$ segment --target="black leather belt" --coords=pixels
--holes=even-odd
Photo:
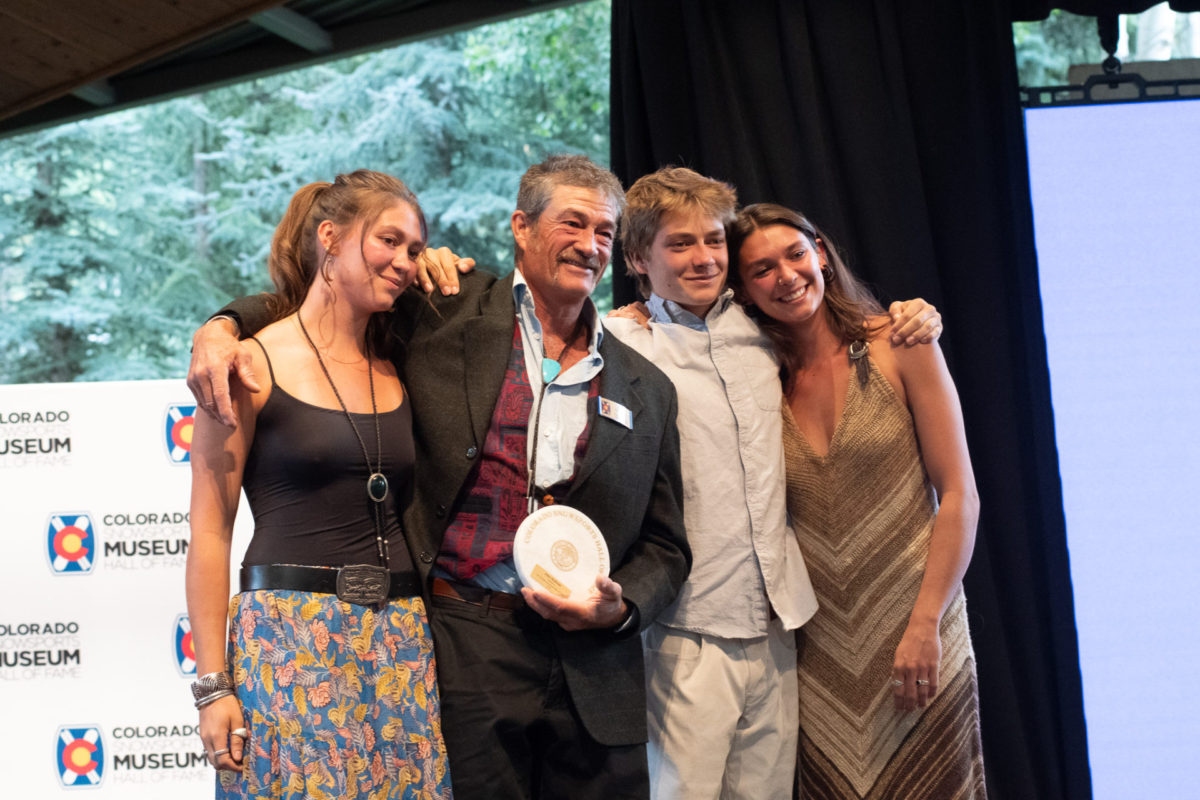
[[[449,598],[473,605],[482,606],[486,605],[490,607],[508,610],[515,610],[525,607],[523,596],[494,591],[476,586],[449,581],[435,576],[432,581],[431,588],[431,594],[436,597]]]
[[[363,606],[379,605],[387,599],[415,596],[421,594],[419,578],[413,572],[389,573],[383,567],[372,565],[349,565],[339,568],[276,564],[242,567],[240,573],[241,591],[270,590],[284,590],[334,594],[344,601]]]

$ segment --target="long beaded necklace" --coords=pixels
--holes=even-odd
[[[375,529],[377,546],[381,564],[387,569],[390,565],[389,555],[383,537],[383,502],[387,497],[389,488],[386,476],[382,474],[382,454],[381,431],[374,390],[371,357],[367,354],[368,377],[377,445],[377,468],[372,466],[366,445],[323,360],[319,351],[308,332],[298,310],[296,318],[304,337],[317,358],[318,363],[354,433],[362,451],[369,476],[367,482],[367,496],[373,503]]]

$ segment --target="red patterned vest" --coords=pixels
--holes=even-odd
[[[515,322],[512,347],[503,385],[477,462],[466,484],[466,495],[445,533],[436,565],[456,579],[468,580],[494,565],[511,557],[516,530],[527,515],[526,489],[528,476],[526,451],[527,431],[533,396],[526,370],[519,322]],[[575,473],[585,453],[590,429],[586,424],[574,451]],[[556,500],[564,496],[571,483],[569,479],[548,489]],[[589,384],[589,410],[598,395],[598,378]]]

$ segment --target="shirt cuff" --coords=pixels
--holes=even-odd
[[[236,338],[241,339],[241,326],[239,318],[234,313],[218,313],[210,317],[206,322],[206,323],[220,319],[228,320],[233,324],[235,329],[234,334]]]
[[[640,625],[640,613],[636,605],[626,600],[629,610],[624,620],[611,630],[614,635],[620,638],[624,638],[638,632]]]

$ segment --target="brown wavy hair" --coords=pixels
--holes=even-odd
[[[753,305],[747,296],[740,269],[740,252],[747,238],[756,231],[779,225],[790,227],[802,233],[814,249],[819,242],[824,248],[826,263],[822,271],[826,276],[822,307],[831,328],[844,344],[871,337],[886,327],[886,323],[870,321],[884,313],[882,306],[870,291],[846,266],[834,242],[803,214],[778,204],[760,203],[744,207],[727,231],[727,235],[731,264],[728,274],[728,285],[734,289],[736,298],[771,339],[781,363],[781,377],[786,391],[790,390],[792,377],[802,364],[791,346],[791,335],[785,326]]]
[[[427,222],[415,194],[401,181],[384,173],[361,169],[347,174],[339,174],[332,183],[316,182],[305,185],[294,194],[282,219],[275,231],[268,260],[268,271],[277,291],[268,298],[273,319],[281,319],[299,309],[318,274],[327,282],[331,279],[326,270],[329,259],[324,257],[317,236],[317,227],[325,220],[333,221],[339,237],[356,224],[362,223],[359,244],[361,254],[366,232],[385,210],[400,202],[407,204],[417,214],[423,241],[428,239]],[[382,356],[387,352],[388,311],[372,314],[367,327],[367,341],[375,355]]]
[[[620,235],[627,274],[634,278],[642,296],[648,298],[652,290],[648,276],[637,271],[632,264],[634,259],[645,261],[665,217],[677,213],[697,213],[719,220],[726,228],[734,222],[737,206],[736,191],[729,184],[703,176],[690,169],[682,167],[664,167],[637,180],[626,193],[626,204],[620,227]]]

